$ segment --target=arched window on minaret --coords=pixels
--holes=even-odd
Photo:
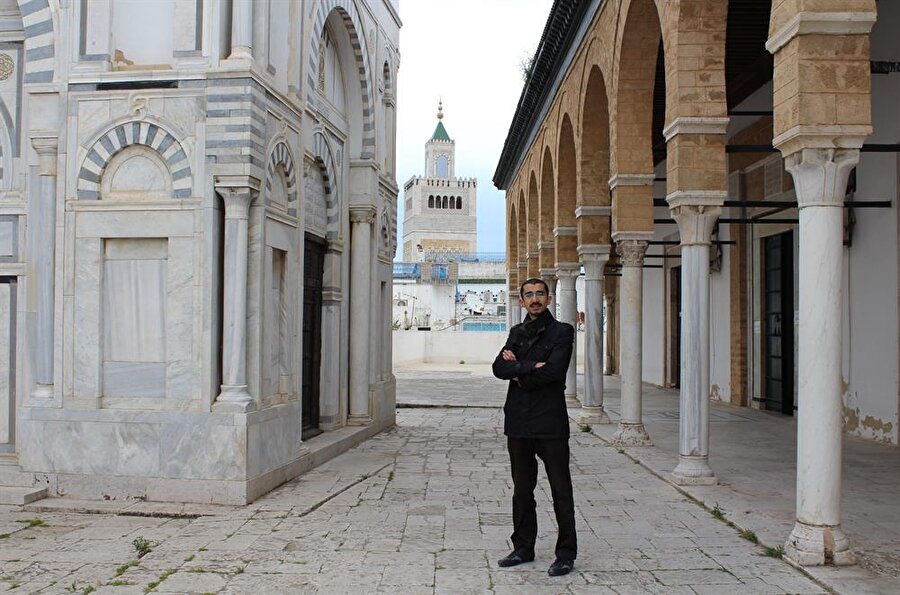
[[[456,209],[462,210],[462,197],[457,197],[456,202]]]
[[[443,208],[445,209],[449,208],[448,199],[447,195],[446,197],[445,195],[443,198]]]
[[[434,197],[433,195],[430,195],[428,201],[428,207],[430,208],[434,208],[435,204]]]
[[[436,160],[436,173],[437,177],[445,178],[449,176],[449,160],[448,156],[444,155],[439,155]]]

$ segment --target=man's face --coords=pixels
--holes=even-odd
[[[548,307],[552,298],[548,293],[544,285],[540,283],[525,284],[522,289],[522,296],[520,299],[520,303],[526,310],[530,317],[535,318],[541,315]]]

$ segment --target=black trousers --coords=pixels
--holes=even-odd
[[[514,530],[511,537],[514,548],[533,552],[537,535],[537,519],[534,492],[537,481],[537,456],[542,460],[549,480],[556,519],[559,530],[555,553],[558,558],[575,560],[577,556],[577,540],[575,522],[573,491],[569,465],[569,447],[567,438],[551,439],[537,439],[508,437],[508,451],[510,456],[512,477],[514,485],[513,504],[513,518]]]

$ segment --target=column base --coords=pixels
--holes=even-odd
[[[609,424],[612,422],[602,406],[582,406],[582,410],[577,419],[577,423],[580,425],[603,424]]]
[[[366,426],[371,424],[372,420],[371,416],[367,415],[354,415],[352,414],[348,416],[346,424],[349,426]]]
[[[616,431],[612,439],[612,444],[616,446],[652,446],[652,442],[642,423],[620,422]]]
[[[679,462],[672,474],[672,479],[675,484],[680,485],[717,485],[717,479],[709,465],[708,460],[708,456],[691,456],[679,455]]]
[[[36,384],[31,394],[32,399],[39,400],[52,400],[54,397],[54,384]]]
[[[213,411],[228,413],[245,413],[256,409],[255,403],[252,398],[247,389],[247,385],[222,385],[221,390],[213,406]]]
[[[802,566],[810,566],[833,565],[839,566],[856,564],[856,558],[849,546],[849,541],[839,525],[834,526],[822,525],[810,525],[797,520],[785,547],[785,557],[791,561]]]
[[[581,408],[581,403],[575,395],[566,395],[565,398],[567,408]]]

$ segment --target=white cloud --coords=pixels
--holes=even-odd
[[[535,52],[553,0],[402,0],[399,13],[403,24],[400,34],[400,66],[398,76],[397,121],[397,180],[401,186],[399,243],[402,247],[402,185],[413,175],[424,175],[424,145],[435,128],[438,98],[443,99],[445,128],[456,143],[456,176],[478,178],[478,249],[482,252],[505,252],[505,194],[494,187],[492,179],[523,85],[520,62]]]

